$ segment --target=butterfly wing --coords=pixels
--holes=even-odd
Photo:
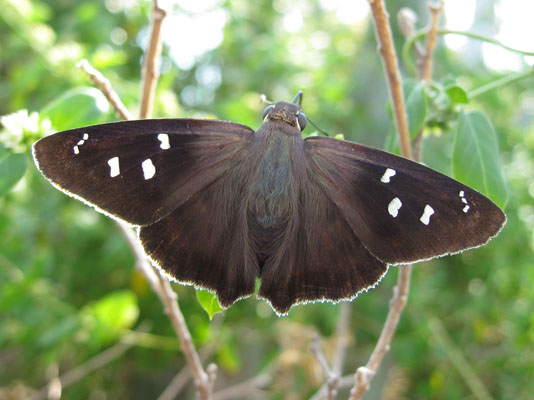
[[[350,142],[327,138],[310,138],[305,141],[305,150],[317,168],[323,186],[331,199],[337,206],[347,222],[366,248],[376,257],[388,264],[408,263],[457,252],[484,244],[498,233],[506,221],[504,213],[490,200],[476,191],[444,175],[422,165],[392,154]]]
[[[268,252],[261,270],[261,286],[258,297],[267,299],[278,314],[286,314],[292,305],[312,301],[338,301],[355,297],[358,293],[375,285],[387,271],[387,266],[368,251],[353,231],[338,208],[327,195],[320,183],[318,174],[304,159],[301,164],[295,159],[299,150],[297,147],[293,153],[293,175],[292,190],[296,205],[282,232],[277,232],[273,235],[256,241],[265,243]]]
[[[232,166],[232,160],[238,159],[253,130],[245,126],[224,121],[184,119],[158,119],[118,122],[64,131],[41,139],[33,145],[33,154],[36,164],[44,176],[62,191],[90,204],[105,214],[135,225],[144,225],[153,223],[168,215],[193,195],[227,172]]]
[[[222,176],[178,207],[169,215],[150,225],[140,227],[139,238],[146,252],[156,265],[160,266],[172,279],[187,284],[192,284],[216,292],[221,306],[228,307],[239,299],[253,294],[255,289],[255,280],[259,275],[257,249],[251,241],[247,221],[247,189],[250,185],[250,170],[256,162],[256,157],[238,157],[230,172]]]

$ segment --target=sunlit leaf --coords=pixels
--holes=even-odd
[[[0,145],[0,196],[6,194],[23,176],[27,167],[27,162],[25,154],[14,153]]]
[[[106,98],[99,90],[89,87],[82,87],[70,90],[66,92],[42,110],[41,115],[50,119],[54,128],[60,131],[78,127],[85,125],[90,125],[102,122],[102,115],[109,110],[109,104]]]
[[[483,113],[476,111],[466,113],[461,111],[456,133],[453,152],[453,173],[455,178],[485,194],[501,207],[505,205],[507,198],[507,190],[501,167],[497,137],[491,122]]]
[[[94,340],[98,342],[104,342],[116,339],[123,331],[132,327],[137,320],[139,314],[139,310],[136,297],[134,293],[128,290],[123,290],[110,293],[102,298],[86,307],[83,312],[85,316],[91,318],[92,322],[92,330],[91,335]]]
[[[196,291],[196,295],[199,303],[202,307],[208,314],[210,319],[211,320],[215,314],[223,311],[219,304],[215,293],[210,292],[206,290],[198,289]]]
[[[466,104],[469,102],[467,94],[463,88],[457,85],[452,85],[447,87],[446,86],[445,90],[448,95],[454,103],[462,104]]]

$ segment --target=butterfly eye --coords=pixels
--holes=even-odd
[[[300,112],[297,114],[298,124],[300,128],[300,131],[303,131],[306,126],[307,122],[307,118],[305,114],[302,112]]]
[[[263,115],[263,119],[265,119],[268,114],[274,109],[275,105],[273,104],[265,108]]]

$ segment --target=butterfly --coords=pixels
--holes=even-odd
[[[307,119],[299,103],[301,92],[294,101],[273,103],[264,110],[263,123],[256,132],[247,126],[225,121],[201,119],[157,119],[116,122],[59,132],[38,141],[32,147],[34,160],[41,173],[58,189],[92,206],[99,212],[137,227],[139,240],[150,261],[173,280],[215,292],[222,307],[254,294],[257,277],[262,281],[257,297],[266,299],[278,315],[287,314],[293,305],[313,301],[338,301],[350,299],[375,285],[386,273],[389,265],[411,263],[458,252],[483,245],[500,231],[506,220],[505,214],[485,196],[455,180],[413,161],[357,143],[325,137],[302,138]]]

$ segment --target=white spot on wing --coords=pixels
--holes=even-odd
[[[388,183],[390,182],[390,178],[396,175],[396,171],[392,169],[388,168],[387,168],[380,180],[380,181],[384,183]]]
[[[151,160],[152,159],[146,159],[146,160],[142,162],[142,167],[145,181],[146,180],[151,179],[155,174],[156,173],[156,169],[154,165]]]
[[[420,219],[421,222],[426,225],[429,225],[430,221],[430,217],[434,214],[434,212],[433,208],[429,205],[425,205],[425,206],[423,214]]]
[[[74,147],[73,145],[73,151],[76,155],[80,153],[79,145],[80,146],[81,146],[86,142],[84,141],[88,140],[89,136],[86,132],[85,134],[84,132],[83,139],[80,139]]]
[[[163,149],[170,149],[169,138],[168,134],[160,133],[157,137],[160,142],[160,148]]]
[[[464,196],[465,196],[465,192],[463,190],[459,192],[459,197],[460,195],[461,200],[465,205],[462,212],[467,213],[470,208],[470,207],[467,200]]]
[[[395,197],[389,204],[388,207],[388,211],[392,217],[393,216],[395,218],[397,217],[399,209],[402,207],[402,203],[399,198]]]
[[[119,157],[114,157],[109,160],[108,159],[108,164],[110,167],[110,177],[112,177],[112,178],[117,176],[120,175]]]

